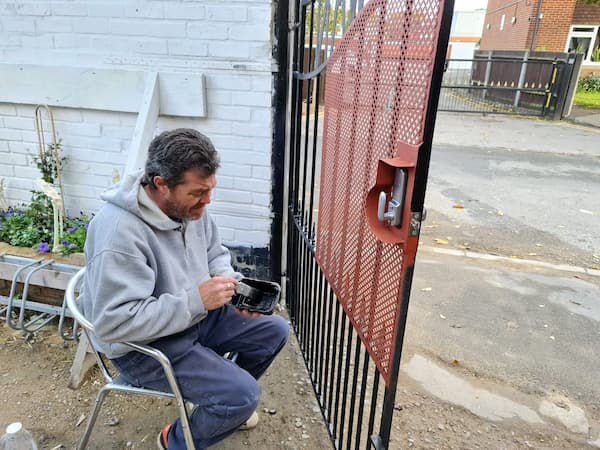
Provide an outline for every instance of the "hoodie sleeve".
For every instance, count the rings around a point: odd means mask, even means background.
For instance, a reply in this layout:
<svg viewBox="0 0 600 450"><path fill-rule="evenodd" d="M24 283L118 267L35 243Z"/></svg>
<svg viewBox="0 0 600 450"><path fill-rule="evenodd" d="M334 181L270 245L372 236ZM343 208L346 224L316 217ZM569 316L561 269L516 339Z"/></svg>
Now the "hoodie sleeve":
<svg viewBox="0 0 600 450"><path fill-rule="evenodd" d="M91 311L86 311L86 315L94 325L95 333L100 340L107 342L136 341L151 341L164 336L173 334L187 328L201 316L207 315L196 287L163 294L157 297L152 295L156 281L154 271L138 256L114 250L106 250L95 256L87 265L84 292L90 301L86 302L91 307Z"/></svg>
<svg viewBox="0 0 600 450"><path fill-rule="evenodd" d="M231 254L229 250L222 245L217 225L211 217L208 214L206 215L205 232L207 243L208 257L208 261L210 273L221 275L230 276L239 280L244 276L240 273L235 271L231 264Z"/></svg>

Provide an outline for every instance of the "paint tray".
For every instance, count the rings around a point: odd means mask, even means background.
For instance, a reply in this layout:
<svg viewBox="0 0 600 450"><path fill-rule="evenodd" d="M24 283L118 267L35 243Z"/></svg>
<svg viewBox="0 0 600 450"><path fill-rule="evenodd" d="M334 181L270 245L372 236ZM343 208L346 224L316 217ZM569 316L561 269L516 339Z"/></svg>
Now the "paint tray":
<svg viewBox="0 0 600 450"><path fill-rule="evenodd" d="M237 283L236 291L230 303L237 308L268 315L272 314L275 307L279 300L280 294L280 287L277 283L249 278L244 278Z"/></svg>

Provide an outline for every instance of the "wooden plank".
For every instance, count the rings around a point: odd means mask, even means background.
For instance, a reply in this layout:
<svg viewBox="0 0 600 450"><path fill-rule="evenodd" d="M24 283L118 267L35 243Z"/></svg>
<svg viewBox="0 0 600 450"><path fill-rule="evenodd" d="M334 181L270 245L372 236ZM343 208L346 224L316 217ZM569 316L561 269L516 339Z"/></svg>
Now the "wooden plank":
<svg viewBox="0 0 600 450"><path fill-rule="evenodd" d="M0 86L10 86L10 89L0 89L0 102L31 105L44 104L52 106L130 112L137 113L144 97L148 72L140 70L129 70L106 68L75 67L26 64L0 64ZM166 115L192 117L204 117L206 113L206 99L204 83L204 76L200 73L161 72L161 94L160 113Z"/></svg>
<svg viewBox="0 0 600 450"><path fill-rule="evenodd" d="M139 112L135 128L128 152L128 158L124 173L131 173L143 167L147 156L147 152L150 142L153 137L159 112L160 97L158 75L154 71L148 75L146 87L142 101L139 107Z"/></svg>
<svg viewBox="0 0 600 450"><path fill-rule="evenodd" d="M30 284L40 286L64 290L66 287L70 279L74 274L74 272L59 271L57 270L43 268L39 270L31 277ZM0 261L0 279L12 280L15 272L22 266L15 264ZM26 269L22 272L17 281L23 282L28 273L34 268Z"/></svg>

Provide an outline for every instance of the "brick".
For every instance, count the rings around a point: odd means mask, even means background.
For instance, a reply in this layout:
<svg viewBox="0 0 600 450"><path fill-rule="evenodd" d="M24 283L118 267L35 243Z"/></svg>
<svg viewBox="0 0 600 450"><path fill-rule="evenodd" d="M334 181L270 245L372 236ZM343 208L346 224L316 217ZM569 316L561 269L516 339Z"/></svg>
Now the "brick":
<svg viewBox="0 0 600 450"><path fill-rule="evenodd" d="M100 2L92 3L88 4L88 16L98 18L101 17L122 17L124 13L123 5L119 2L105 2Z"/></svg>
<svg viewBox="0 0 600 450"><path fill-rule="evenodd" d="M164 18L164 7L162 3L156 2L150 2L146 1L144 2L138 2L137 4L131 5L126 2L123 7L124 11L124 16L129 17L156 18Z"/></svg>
<svg viewBox="0 0 600 450"><path fill-rule="evenodd" d="M252 78L252 92L267 92L271 93L273 89L273 82L271 74L263 76L257 76Z"/></svg>
<svg viewBox="0 0 600 450"><path fill-rule="evenodd" d="M55 2L53 1L51 5L51 11L53 16L87 16L88 12L87 5L81 2Z"/></svg>
<svg viewBox="0 0 600 450"><path fill-rule="evenodd" d="M261 180L271 180L271 167L257 166L253 166L252 169L252 178L258 179Z"/></svg>
<svg viewBox="0 0 600 450"><path fill-rule="evenodd" d="M64 32L69 32L73 30L73 22L70 18L60 17L43 17L35 20L35 24L36 32L39 33Z"/></svg>
<svg viewBox="0 0 600 450"><path fill-rule="evenodd" d="M239 121L249 121L251 116L251 108L247 107L237 106L229 106L215 105L211 107L210 113L212 117L219 119L223 119Z"/></svg>
<svg viewBox="0 0 600 450"><path fill-rule="evenodd" d="M225 175L233 177L250 177L252 168L248 165L229 163L225 164L222 164L218 172L218 178L220 179L221 175Z"/></svg>
<svg viewBox="0 0 600 450"><path fill-rule="evenodd" d="M257 41L270 40L270 25L238 25L236 26L232 26L229 30L229 39L237 41L246 41L250 40Z"/></svg>
<svg viewBox="0 0 600 450"><path fill-rule="evenodd" d="M207 92L207 100L208 104L213 105L231 105L231 100L232 92L226 92L212 89Z"/></svg>
<svg viewBox="0 0 600 450"><path fill-rule="evenodd" d="M53 116L56 121L77 122L81 122L83 119L82 111L78 109L72 108L52 108ZM43 112L41 117L45 118L46 116L45 112ZM33 110L33 115L35 112Z"/></svg>
<svg viewBox="0 0 600 450"><path fill-rule="evenodd" d="M108 33L110 29L109 22L109 18L95 17L83 17L73 21L73 31L77 33Z"/></svg>
<svg viewBox="0 0 600 450"><path fill-rule="evenodd" d="M234 229L221 226L219 228L219 233L222 241L229 242L233 242L234 238Z"/></svg>
<svg viewBox="0 0 600 450"><path fill-rule="evenodd" d="M208 56L208 44L205 42L200 40L186 39L178 39L176 40L169 40L167 44L168 50L168 54L180 56Z"/></svg>
<svg viewBox="0 0 600 450"><path fill-rule="evenodd" d="M45 16L50 15L50 6L47 1L45 4L42 2L13 2L4 4L4 8L6 12L15 14L20 15L26 15Z"/></svg>
<svg viewBox="0 0 600 450"><path fill-rule="evenodd" d="M17 114L17 109L16 105L12 104L4 103L0 103L0 115L5 116L13 116Z"/></svg>
<svg viewBox="0 0 600 450"><path fill-rule="evenodd" d="M53 48L53 40L45 36L24 36L20 36L21 46L25 48L32 48L49 49Z"/></svg>
<svg viewBox="0 0 600 450"><path fill-rule="evenodd" d="M271 6L267 5L267 6L256 7L252 7L248 8L247 13L248 15L247 20L249 24L258 25L266 25L267 27L271 25L272 10Z"/></svg>
<svg viewBox="0 0 600 450"><path fill-rule="evenodd" d="M198 20L205 18L206 14L204 5L189 5L172 2L168 2L165 6L164 14L165 18L170 19Z"/></svg>
<svg viewBox="0 0 600 450"><path fill-rule="evenodd" d="M222 58L229 58L248 59L250 55L250 48L248 42L233 42L211 41L208 47L208 55L210 56Z"/></svg>
<svg viewBox="0 0 600 450"><path fill-rule="evenodd" d="M271 195L269 194L265 194L252 192L252 203L259 206L262 206L270 208L271 206Z"/></svg>
<svg viewBox="0 0 600 450"><path fill-rule="evenodd" d="M27 143L19 141L11 141L7 143L9 148L12 153L20 153L28 155L33 155L33 154L37 155L39 151L38 142L32 143Z"/></svg>
<svg viewBox="0 0 600 450"><path fill-rule="evenodd" d="M185 37L186 32L185 28L180 23L171 21L160 21L138 20L132 19L128 20L120 19L111 19L110 26L111 32L116 34L142 36L149 37Z"/></svg>
<svg viewBox="0 0 600 450"><path fill-rule="evenodd" d="M29 203L31 198L31 194L30 190L26 190L6 188L5 191L6 197L10 204L14 206L19 206L23 203ZM6 175L0 169L0 175L7 176L11 176L7 174Z"/></svg>
<svg viewBox="0 0 600 450"><path fill-rule="evenodd" d="M9 177L14 177L14 170L13 166L8 165L0 164L0 176Z"/></svg>
<svg viewBox="0 0 600 450"><path fill-rule="evenodd" d="M238 162L242 161L247 164L254 165L270 166L270 155L265 153L254 152L248 151L239 151L229 150L229 151L221 153L221 157L223 162Z"/></svg>
<svg viewBox="0 0 600 450"><path fill-rule="evenodd" d="M0 22L2 25L0 29L10 32L16 32L35 33L35 21L33 17L21 17L8 16L0 18Z"/></svg>
<svg viewBox="0 0 600 450"><path fill-rule="evenodd" d="M187 33L189 38L211 40L226 40L230 31L230 24L222 23L192 22L187 25Z"/></svg>
<svg viewBox="0 0 600 450"><path fill-rule="evenodd" d="M264 193L270 193L272 186L270 181L254 179L235 178L234 188L241 190L250 186L253 192Z"/></svg>
<svg viewBox="0 0 600 450"><path fill-rule="evenodd" d="M232 95L232 104L237 105L243 105L257 107L270 107L272 102L271 95L270 93L239 92L233 92Z"/></svg>
<svg viewBox="0 0 600 450"><path fill-rule="evenodd" d="M2 155L3 162L7 162L13 165L22 166L28 166L31 162L29 156L27 155L22 154L18 153L13 153L6 155Z"/></svg>
<svg viewBox="0 0 600 450"><path fill-rule="evenodd" d="M105 125L101 125L101 132L102 136L105 136L114 139L131 139L133 134L134 128L127 126L123 126L111 125L107 124Z"/></svg>
<svg viewBox="0 0 600 450"><path fill-rule="evenodd" d="M83 118L84 122L89 122L107 124L121 124L123 116L117 112L104 111L96 110L82 110ZM137 115L131 114L131 116L137 117ZM135 121L132 122L135 124Z"/></svg>
<svg viewBox="0 0 600 450"><path fill-rule="evenodd" d="M270 58L272 49L271 46L271 42L265 43L249 43L249 49L250 57L253 58L266 58L266 59Z"/></svg>
<svg viewBox="0 0 600 450"><path fill-rule="evenodd" d="M215 21L238 22L245 22L247 19L247 9L241 6L225 6L221 5L215 6L210 6L206 5L206 16L208 20Z"/></svg>
<svg viewBox="0 0 600 450"><path fill-rule="evenodd" d="M40 172L37 168L29 167L19 167L16 171L15 173L17 177L31 180L33 184L33 180L40 178Z"/></svg>
<svg viewBox="0 0 600 450"><path fill-rule="evenodd" d="M217 179L217 188L220 189L229 189L234 187L234 177L230 176L223 175L221 171L219 171Z"/></svg>
<svg viewBox="0 0 600 450"><path fill-rule="evenodd" d="M219 190L215 192L215 201L224 202L238 203L247 204L251 203L252 198L251 196L251 192L246 191L224 190Z"/></svg>
<svg viewBox="0 0 600 450"><path fill-rule="evenodd" d="M84 34L78 33L67 33L63 34L54 34L54 47L58 49L62 49L87 48L92 48L92 44L91 37Z"/></svg>
<svg viewBox="0 0 600 450"><path fill-rule="evenodd" d="M260 247L269 245L270 239L270 233L266 231L253 231L241 230L243 231L235 230L235 241L241 244L247 244L252 246L256 246Z"/></svg>
<svg viewBox="0 0 600 450"><path fill-rule="evenodd" d="M232 123L232 132L237 135L242 136L249 136L256 137L254 136L266 137L270 137L272 134L272 129L261 125L256 125L250 122L248 123Z"/></svg>
<svg viewBox="0 0 600 450"><path fill-rule="evenodd" d="M236 91L241 90L246 91L251 89L252 83L251 78L246 76L242 76L222 74L223 75L210 75L207 79L207 87L211 89L217 89L225 91Z"/></svg>
<svg viewBox="0 0 600 450"><path fill-rule="evenodd" d="M86 123L63 122L61 123L57 123L56 126L57 132L61 133L65 135L72 134L80 136L101 136L100 124Z"/></svg>
<svg viewBox="0 0 600 450"><path fill-rule="evenodd" d="M251 120L255 123L260 124L261 122L265 126L271 127L273 115L271 109L252 109L252 118Z"/></svg>
<svg viewBox="0 0 600 450"><path fill-rule="evenodd" d="M11 129L22 130L35 130L35 124L33 118L15 117L4 117L4 127Z"/></svg>

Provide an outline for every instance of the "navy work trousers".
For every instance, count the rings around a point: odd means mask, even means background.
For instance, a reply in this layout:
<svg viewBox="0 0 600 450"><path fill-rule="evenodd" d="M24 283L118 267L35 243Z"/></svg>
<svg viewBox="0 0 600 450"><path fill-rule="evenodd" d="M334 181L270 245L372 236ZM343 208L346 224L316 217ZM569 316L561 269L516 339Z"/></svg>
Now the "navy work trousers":
<svg viewBox="0 0 600 450"><path fill-rule="evenodd" d="M203 449L223 439L234 431L251 416L259 403L260 389L257 380L269 366L286 342L289 334L289 325L283 318L276 316L247 317L237 313L232 306L227 305L209 312L204 320L182 332L154 341L150 345L164 353L170 360L184 398L197 406L191 414L190 423L195 445L198 450ZM152 358L137 352L131 352L112 361L126 381L136 385L159 390L171 391L160 364ZM179 418L171 428L168 440L168 450L186 450L185 441ZM239 356L236 363L221 357L225 352L238 352Z"/></svg>

